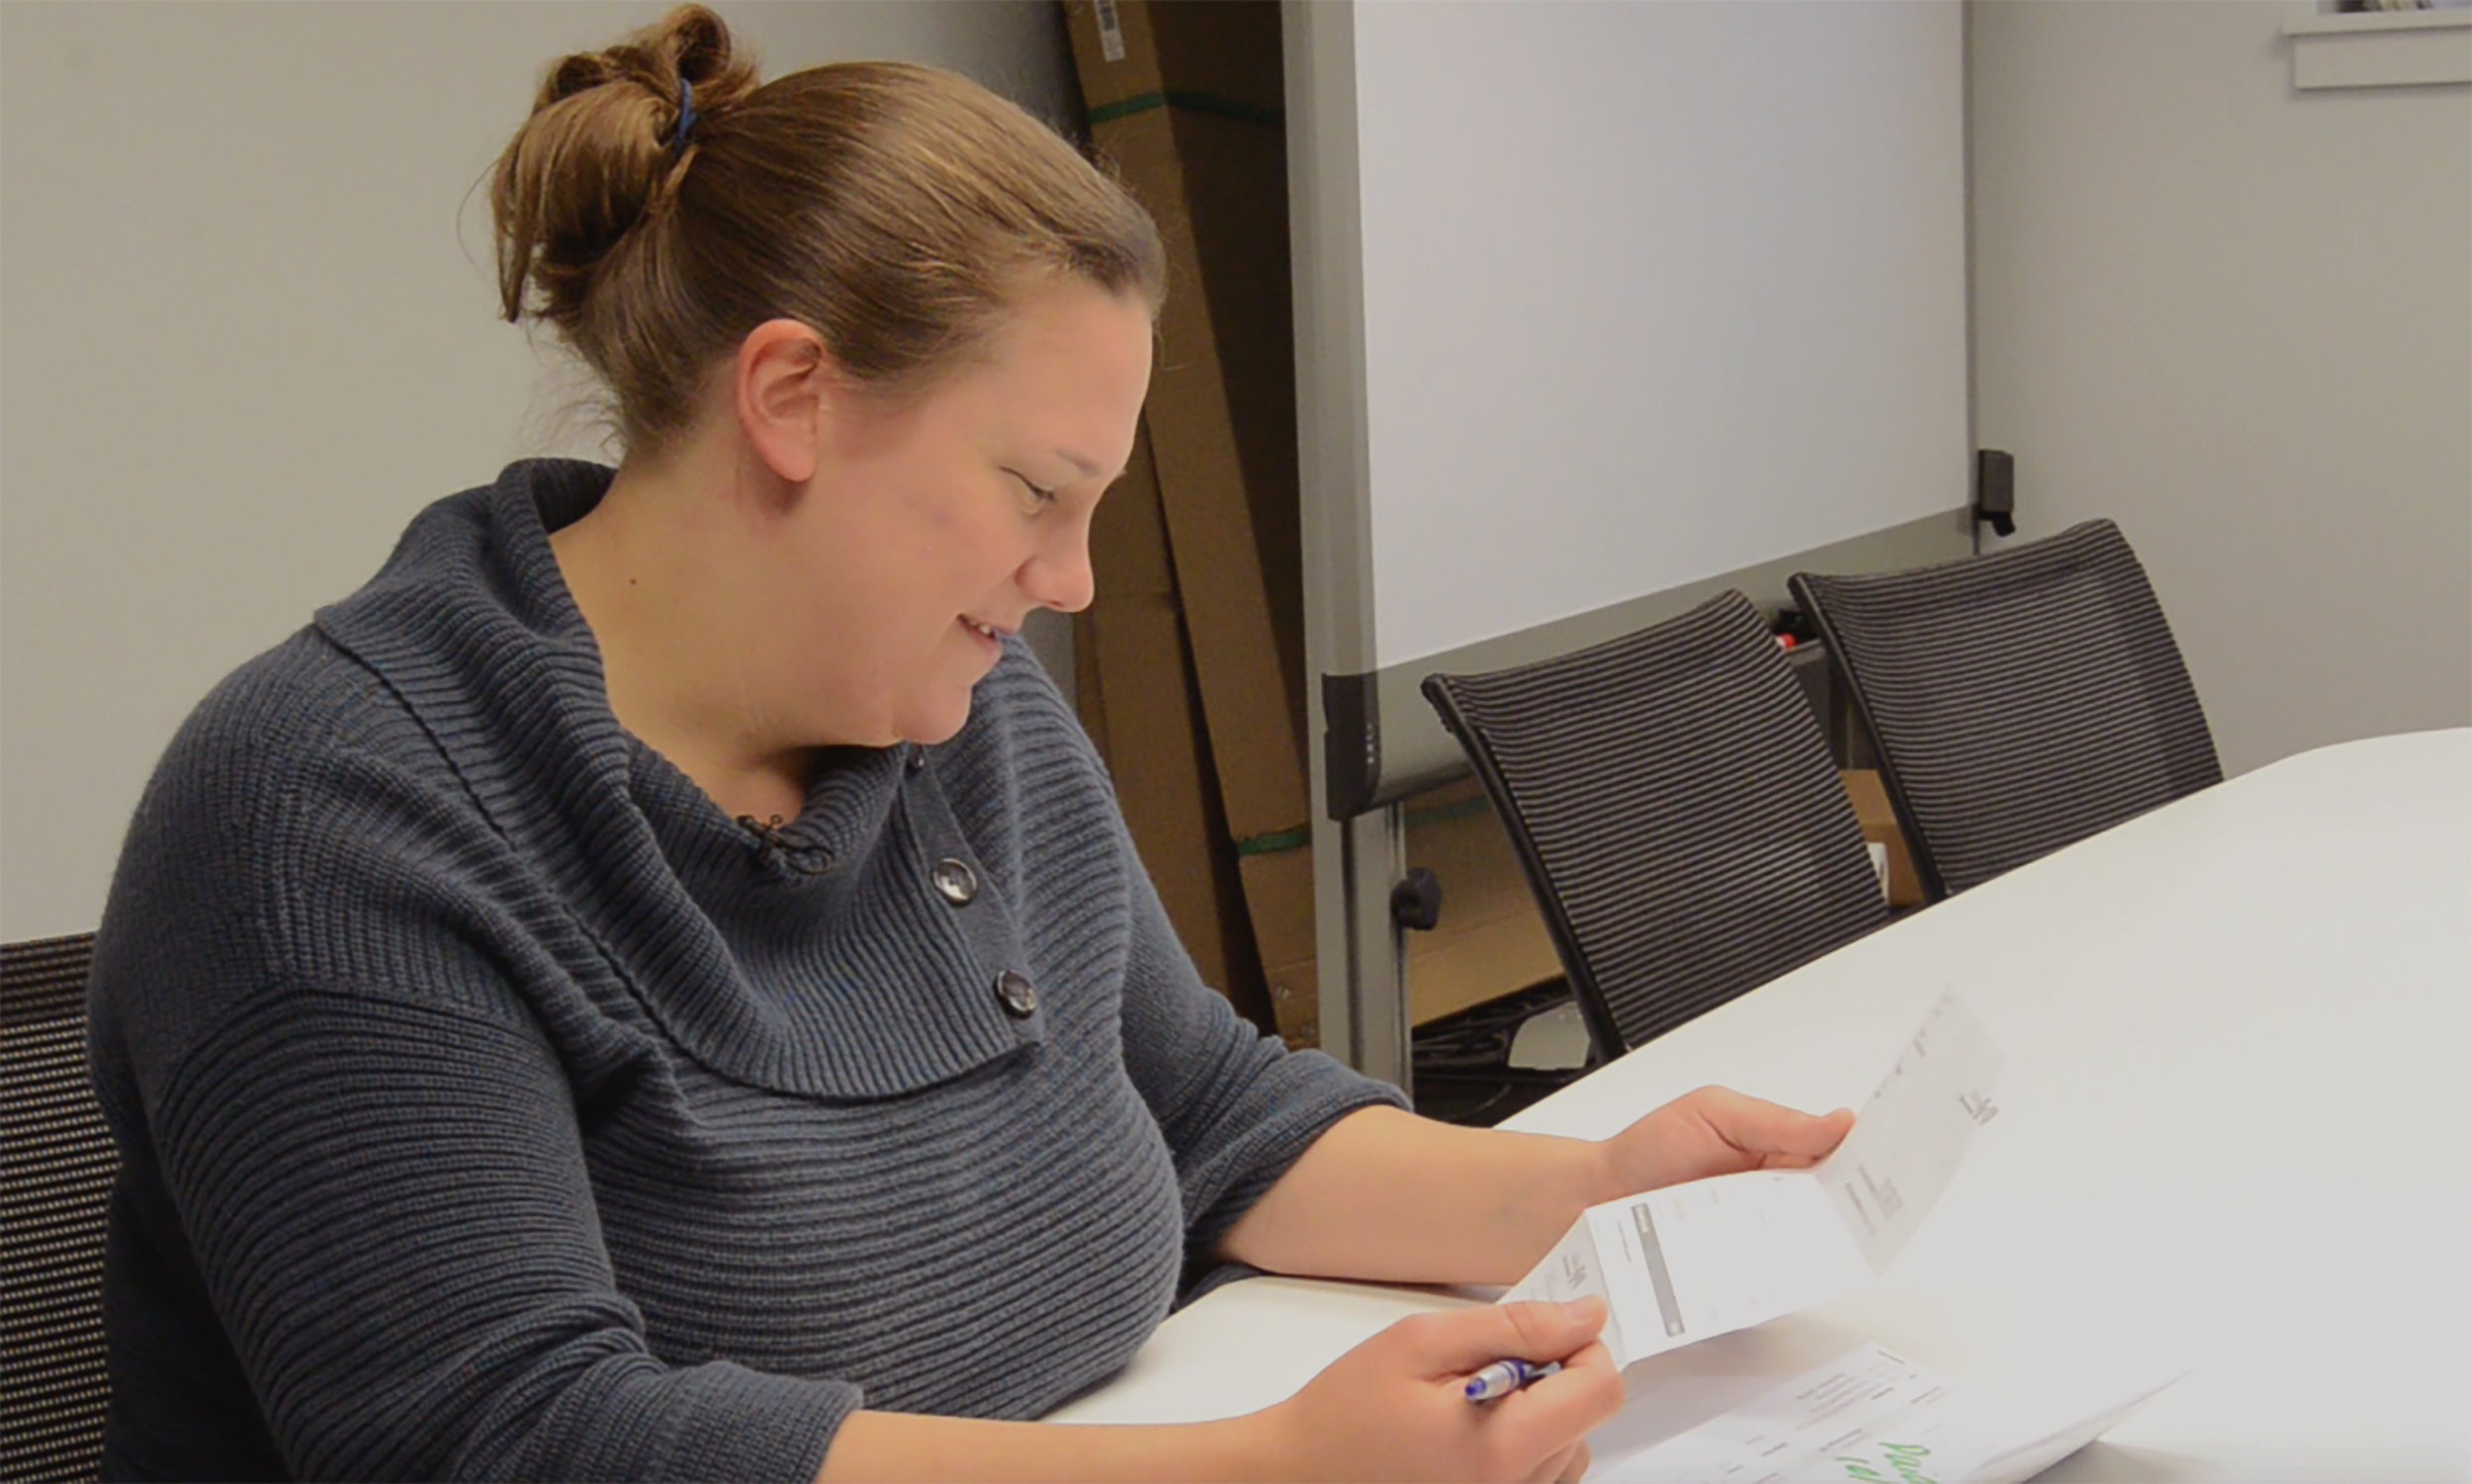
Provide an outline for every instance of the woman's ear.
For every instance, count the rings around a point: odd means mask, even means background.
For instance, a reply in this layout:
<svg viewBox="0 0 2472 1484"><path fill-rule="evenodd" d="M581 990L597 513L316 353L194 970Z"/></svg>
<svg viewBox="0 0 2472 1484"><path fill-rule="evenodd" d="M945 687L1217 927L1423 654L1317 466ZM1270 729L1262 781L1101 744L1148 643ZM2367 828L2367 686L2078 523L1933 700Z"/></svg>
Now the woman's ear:
<svg viewBox="0 0 2472 1484"><path fill-rule="evenodd" d="M751 448L775 477L793 485L807 483L817 472L829 411L826 400L833 386L833 364L816 330L794 319L773 319L755 327L741 343L734 364L735 406L740 425Z"/></svg>

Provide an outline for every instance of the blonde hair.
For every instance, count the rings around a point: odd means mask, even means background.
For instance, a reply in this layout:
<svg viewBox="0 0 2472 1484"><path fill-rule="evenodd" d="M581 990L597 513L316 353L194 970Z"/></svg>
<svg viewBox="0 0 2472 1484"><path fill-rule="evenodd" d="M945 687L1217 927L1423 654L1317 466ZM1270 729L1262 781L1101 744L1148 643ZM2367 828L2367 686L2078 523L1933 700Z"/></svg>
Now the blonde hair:
<svg viewBox="0 0 2472 1484"><path fill-rule="evenodd" d="M1155 317L1164 289L1164 260L1156 225L1128 192L1024 111L961 76L913 63L857 62L815 67L758 86L751 62L734 55L726 24L705 7L688 4L609 49L567 56L549 69L529 117L497 160L491 191L503 317L548 322L610 387L629 447L655 446L687 428L704 375L759 323L787 317L814 327L842 372L871 390L897 396L920 389L979 347L1041 271L1141 298Z"/></svg>

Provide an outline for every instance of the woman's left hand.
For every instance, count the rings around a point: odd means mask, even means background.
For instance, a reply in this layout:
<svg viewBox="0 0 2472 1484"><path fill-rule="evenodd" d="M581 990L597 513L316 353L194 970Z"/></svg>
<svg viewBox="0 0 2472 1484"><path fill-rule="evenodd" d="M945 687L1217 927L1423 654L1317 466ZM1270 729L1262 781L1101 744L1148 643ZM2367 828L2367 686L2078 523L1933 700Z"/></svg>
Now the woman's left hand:
<svg viewBox="0 0 2472 1484"><path fill-rule="evenodd" d="M1849 1108L1815 1116L1720 1087L1705 1087L1664 1104L1598 1146L1605 1167L1600 1200L1709 1177L1754 1170L1809 1168L1831 1152L1854 1123Z"/></svg>

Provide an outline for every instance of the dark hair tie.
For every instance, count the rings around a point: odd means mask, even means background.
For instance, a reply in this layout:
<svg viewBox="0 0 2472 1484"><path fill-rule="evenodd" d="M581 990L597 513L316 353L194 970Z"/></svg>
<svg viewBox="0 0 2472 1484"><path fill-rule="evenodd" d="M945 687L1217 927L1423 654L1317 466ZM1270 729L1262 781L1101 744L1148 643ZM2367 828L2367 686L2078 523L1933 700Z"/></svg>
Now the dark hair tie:
<svg viewBox="0 0 2472 1484"><path fill-rule="evenodd" d="M689 135L699 117L693 108L693 92L691 80L681 73L679 78L681 95L676 123L670 142L672 153L683 151L688 141Z"/></svg>

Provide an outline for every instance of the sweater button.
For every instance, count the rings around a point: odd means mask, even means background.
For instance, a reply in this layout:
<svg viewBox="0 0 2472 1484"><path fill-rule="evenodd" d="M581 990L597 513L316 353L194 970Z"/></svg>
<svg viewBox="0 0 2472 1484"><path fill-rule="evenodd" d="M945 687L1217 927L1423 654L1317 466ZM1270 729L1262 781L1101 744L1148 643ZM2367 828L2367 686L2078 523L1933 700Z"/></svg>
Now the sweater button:
<svg viewBox="0 0 2472 1484"><path fill-rule="evenodd" d="M973 900L978 890L978 883L975 874L966 862L952 858L946 858L936 862L930 871L930 878L935 891L950 904L956 907L965 906Z"/></svg>
<svg viewBox="0 0 2472 1484"><path fill-rule="evenodd" d="M1007 1012L1016 1018L1027 1018L1037 1010L1037 997L1035 989L1026 978L1011 970L1006 970L997 975L994 982L994 990L998 1000Z"/></svg>
<svg viewBox="0 0 2472 1484"><path fill-rule="evenodd" d="M914 743L911 748L905 761L906 770L914 774L924 770L927 764L927 757L924 746Z"/></svg>

